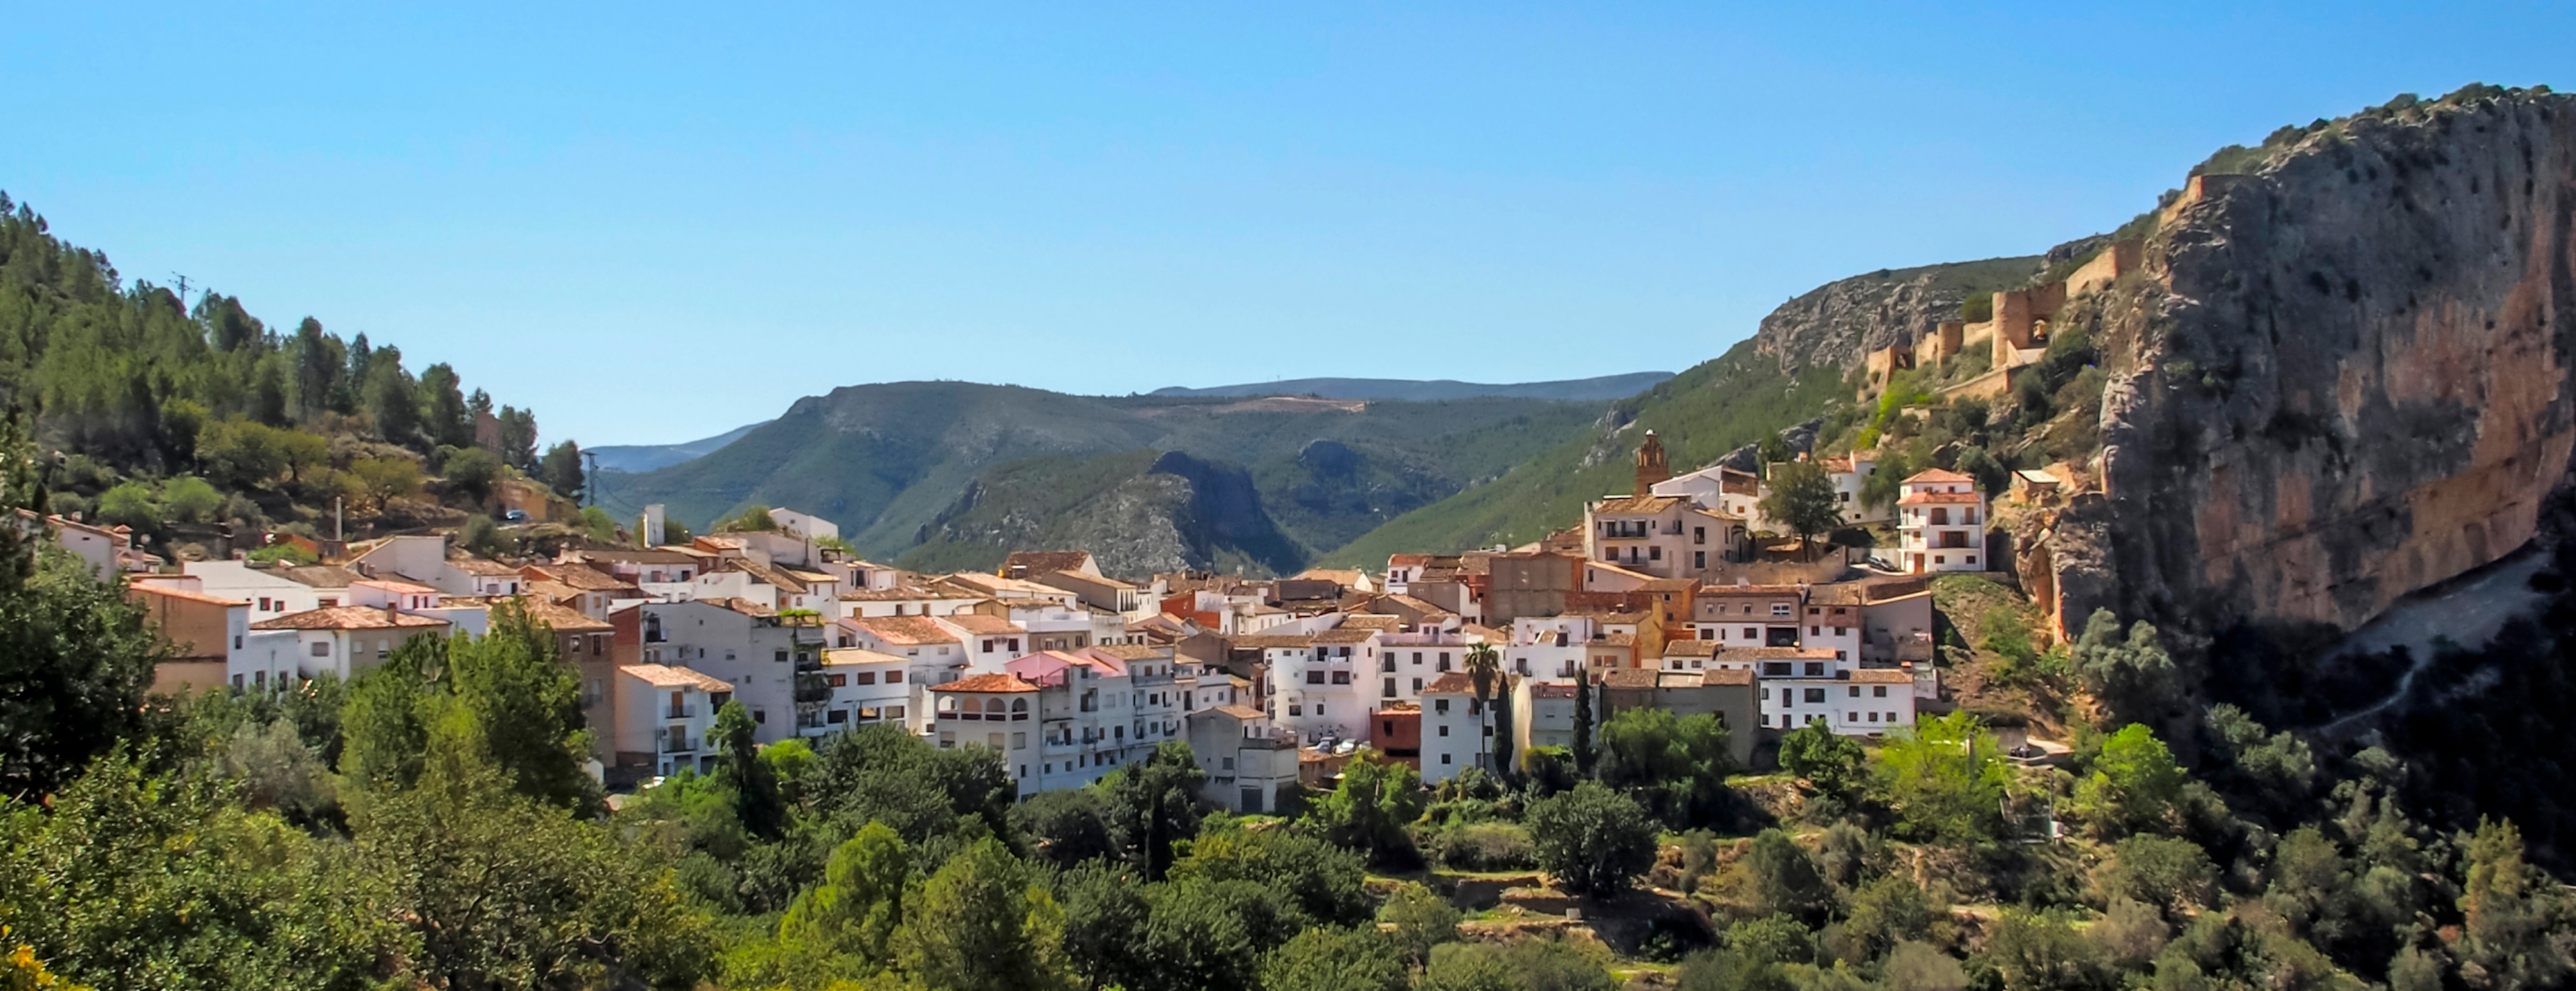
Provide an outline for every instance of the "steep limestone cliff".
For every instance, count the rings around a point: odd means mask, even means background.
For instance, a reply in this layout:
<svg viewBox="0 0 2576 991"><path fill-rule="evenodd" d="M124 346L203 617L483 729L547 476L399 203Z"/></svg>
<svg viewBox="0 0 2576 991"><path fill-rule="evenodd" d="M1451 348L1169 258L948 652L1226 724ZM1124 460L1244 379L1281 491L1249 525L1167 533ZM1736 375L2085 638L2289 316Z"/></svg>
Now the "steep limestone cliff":
<svg viewBox="0 0 2576 991"><path fill-rule="evenodd" d="M2250 174L2201 178L2167 210L2140 271L2087 303L2113 374L2101 414L2106 499L2059 519L2060 556L2046 564L2072 623L2098 605L2212 631L2240 622L2358 626L2401 596L2497 559L2533 537L2543 499L2568 481L2576 418L2568 374L2576 325L2576 99L2542 93L2488 91L2370 112L2283 144Z"/></svg>

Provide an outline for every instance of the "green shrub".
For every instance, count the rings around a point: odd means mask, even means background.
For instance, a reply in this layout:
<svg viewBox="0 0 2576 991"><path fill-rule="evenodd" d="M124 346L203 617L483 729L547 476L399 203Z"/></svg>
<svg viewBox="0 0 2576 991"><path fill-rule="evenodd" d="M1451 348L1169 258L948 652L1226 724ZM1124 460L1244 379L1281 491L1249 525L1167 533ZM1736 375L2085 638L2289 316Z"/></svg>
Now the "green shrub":
<svg viewBox="0 0 2576 991"><path fill-rule="evenodd" d="M1425 845L1425 852L1442 865L1455 870L1476 871L1527 870L1537 865L1537 851L1528 829L1516 824L1505 822L1478 822L1444 828L1431 835Z"/></svg>
<svg viewBox="0 0 2576 991"><path fill-rule="evenodd" d="M282 562L297 566L306 566L319 563L318 557L300 546L289 542L282 542L262 547L250 552L247 556L251 562L271 564Z"/></svg>
<svg viewBox="0 0 2576 991"><path fill-rule="evenodd" d="M1960 315L1965 322L1972 323L1984 322L1993 319L1993 293L1989 291L1972 295L1963 300L1960 306Z"/></svg>
<svg viewBox="0 0 2576 991"><path fill-rule="evenodd" d="M163 489L162 500L171 519L179 522L196 523L209 521L224 504L224 496L204 480L190 476L182 476L169 482Z"/></svg>

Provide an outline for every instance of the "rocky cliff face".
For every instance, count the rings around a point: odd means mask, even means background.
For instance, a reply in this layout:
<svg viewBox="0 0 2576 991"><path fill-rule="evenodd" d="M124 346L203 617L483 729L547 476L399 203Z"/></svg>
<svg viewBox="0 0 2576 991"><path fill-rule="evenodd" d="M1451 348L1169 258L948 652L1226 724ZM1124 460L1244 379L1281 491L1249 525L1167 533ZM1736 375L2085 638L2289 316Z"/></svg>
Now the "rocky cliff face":
<svg viewBox="0 0 2576 991"><path fill-rule="evenodd" d="M2306 136L2250 175L2211 177L2185 193L2148 244L2143 271L2089 301L2113 373L2102 411L2106 499L2063 516L2053 570L2072 624L2097 604L2214 630L2240 621L2360 625L2398 597L2497 559L2533 537L2543 500L2568 481L2576 428L2569 373L2576 309L2576 98L2515 92L2372 112Z"/></svg>

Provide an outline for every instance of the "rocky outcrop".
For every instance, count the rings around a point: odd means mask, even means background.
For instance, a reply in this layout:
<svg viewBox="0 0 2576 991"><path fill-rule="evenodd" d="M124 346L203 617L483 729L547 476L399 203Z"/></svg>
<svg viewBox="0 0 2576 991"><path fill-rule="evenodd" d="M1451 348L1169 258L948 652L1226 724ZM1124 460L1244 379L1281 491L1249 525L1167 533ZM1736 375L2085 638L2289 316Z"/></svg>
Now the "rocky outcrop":
<svg viewBox="0 0 2576 991"><path fill-rule="evenodd" d="M2089 549L2052 565L2072 624L2096 604L2213 631L2241 621L2359 626L2401 596L2495 560L2533 537L2544 498L2567 482L2576 429L2569 374L2576 295L2576 98L2490 91L2356 116L2281 148L2252 175L2199 178L2166 212L2139 272L2091 301L2112 377L2103 406L2105 505L2060 519L2058 540Z"/></svg>
<svg viewBox="0 0 2576 991"><path fill-rule="evenodd" d="M1831 282L1792 299L1762 319L1755 336L1756 352L1779 361L1786 373L1817 363L1844 369L1856 367L1867 352L1915 340L1945 320L1958 320L1960 303L1973 294L2020 286L2039 272L2044 262L2040 257L2013 257L1880 271Z"/></svg>

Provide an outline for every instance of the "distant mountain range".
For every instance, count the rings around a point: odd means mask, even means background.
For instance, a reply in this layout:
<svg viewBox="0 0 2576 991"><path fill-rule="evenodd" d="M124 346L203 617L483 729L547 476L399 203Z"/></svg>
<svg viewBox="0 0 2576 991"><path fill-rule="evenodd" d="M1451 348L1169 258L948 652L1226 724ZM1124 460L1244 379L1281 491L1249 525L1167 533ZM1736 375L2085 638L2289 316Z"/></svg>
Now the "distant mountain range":
<svg viewBox="0 0 2576 991"><path fill-rule="evenodd" d="M1415 380L1348 378L1310 378L1198 388L1170 387L1155 390L1151 395L1213 397L1306 396L1333 399L1428 402L1491 397L1583 401L1604 401L1630 397L1675 376L1671 372L1647 371L1582 379L1503 384L1474 383L1451 380Z"/></svg>
<svg viewBox="0 0 2576 991"><path fill-rule="evenodd" d="M712 452L738 439L764 423L753 423L706 438L677 444L655 445L616 445L588 448L600 470L635 473L647 472L690 460Z"/></svg>
<svg viewBox="0 0 2576 991"><path fill-rule="evenodd" d="M956 382L905 382L853 386L798 400L786 413L701 456L642 473L601 473L594 494L610 511L630 516L648 502L665 504L673 518L696 529L751 504L790 507L832 519L860 552L880 560L957 569L994 567L1010 549L1108 539L1113 534L1162 534L1104 556L1104 565L1243 569L1250 572L1295 570L1405 512L1439 501L1590 430L1609 404L1492 396L1426 402L1284 397L1078 396L1027 388Z"/></svg>

